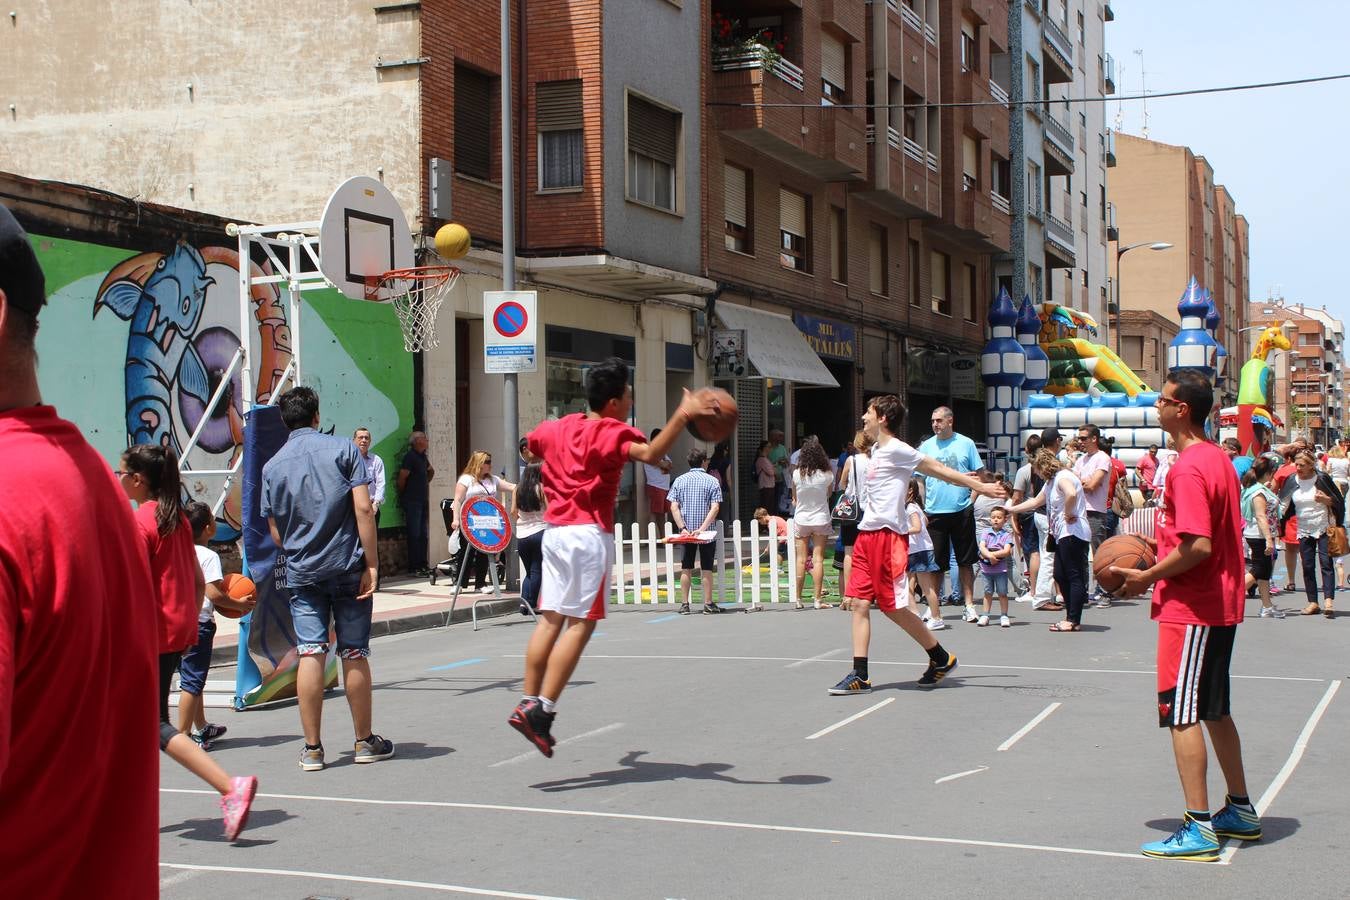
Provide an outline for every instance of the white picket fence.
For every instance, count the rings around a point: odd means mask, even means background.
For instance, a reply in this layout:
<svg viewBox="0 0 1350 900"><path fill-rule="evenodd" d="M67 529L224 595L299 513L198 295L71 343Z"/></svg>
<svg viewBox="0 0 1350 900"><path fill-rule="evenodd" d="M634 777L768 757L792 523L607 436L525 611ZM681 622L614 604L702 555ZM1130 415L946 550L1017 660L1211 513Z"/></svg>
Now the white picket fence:
<svg viewBox="0 0 1350 900"><path fill-rule="evenodd" d="M729 536L722 521L716 524L715 565L713 573L713 602L757 605L764 603L762 589L767 588L767 603L794 603L791 577L796 565L795 525L789 518L786 538L779 538L761 531L758 520L750 519L746 528L740 520L732 521ZM666 544L662 538L676 534L670 522L659 532L656 523L647 523L645 536L639 524L616 525L614 533L615 545L614 595L612 602L622 605L648 603L679 604L679 563L685 544ZM691 587L691 602L701 602L700 588ZM786 560L780 560L776 546L786 542ZM788 575L788 585L779 585L781 575Z"/></svg>

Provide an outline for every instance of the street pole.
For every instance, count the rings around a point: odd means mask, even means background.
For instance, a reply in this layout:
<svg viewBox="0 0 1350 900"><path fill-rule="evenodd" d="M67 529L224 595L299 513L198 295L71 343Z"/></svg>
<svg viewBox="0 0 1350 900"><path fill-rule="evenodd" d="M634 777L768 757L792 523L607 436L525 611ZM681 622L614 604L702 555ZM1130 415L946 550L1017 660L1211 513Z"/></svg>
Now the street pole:
<svg viewBox="0 0 1350 900"><path fill-rule="evenodd" d="M507 291L516 290L515 268L514 163L512 132L512 105L510 0L501 0L501 123L502 145L501 159L502 179L502 288ZM509 480L519 481L519 471L515 461L518 455L518 375L507 372L504 376L502 402L504 444L501 457L512 461ZM506 580L508 589L514 590L517 585L517 573L511 562L514 557L514 537L512 543L502 554L506 563Z"/></svg>

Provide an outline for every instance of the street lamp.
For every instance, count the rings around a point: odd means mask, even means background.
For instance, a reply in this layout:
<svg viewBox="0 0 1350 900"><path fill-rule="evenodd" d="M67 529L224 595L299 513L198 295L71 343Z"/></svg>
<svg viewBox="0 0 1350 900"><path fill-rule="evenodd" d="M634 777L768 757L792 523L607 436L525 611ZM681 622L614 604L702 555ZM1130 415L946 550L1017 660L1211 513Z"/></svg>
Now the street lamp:
<svg viewBox="0 0 1350 900"><path fill-rule="evenodd" d="M1116 277L1115 281L1116 295L1115 351L1118 356L1120 352L1120 335L1123 292L1122 287L1121 264L1121 257L1132 250L1145 247L1155 251L1162 251L1170 249L1175 245L1168 242L1155 242L1145 241L1121 247L1118 245L1116 252Z"/></svg>

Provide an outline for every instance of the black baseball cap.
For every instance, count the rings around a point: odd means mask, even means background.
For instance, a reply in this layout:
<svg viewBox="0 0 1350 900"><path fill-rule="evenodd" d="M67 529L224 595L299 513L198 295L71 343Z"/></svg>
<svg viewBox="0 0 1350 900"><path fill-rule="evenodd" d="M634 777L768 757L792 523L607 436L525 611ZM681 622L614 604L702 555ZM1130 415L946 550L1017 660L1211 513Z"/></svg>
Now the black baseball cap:
<svg viewBox="0 0 1350 900"><path fill-rule="evenodd" d="M0 290L4 291L8 304L35 317L45 303L45 279L27 234L6 206L0 205Z"/></svg>
<svg viewBox="0 0 1350 900"><path fill-rule="evenodd" d="M1057 443L1061 441L1062 436L1057 427L1047 427L1041 433L1041 441L1043 446Z"/></svg>

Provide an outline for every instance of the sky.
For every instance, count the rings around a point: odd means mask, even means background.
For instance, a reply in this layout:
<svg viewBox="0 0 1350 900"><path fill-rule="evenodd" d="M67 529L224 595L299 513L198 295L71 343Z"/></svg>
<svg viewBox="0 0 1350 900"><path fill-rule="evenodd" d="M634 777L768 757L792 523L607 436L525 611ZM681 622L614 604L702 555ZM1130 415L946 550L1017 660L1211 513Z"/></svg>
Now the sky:
<svg viewBox="0 0 1350 900"><path fill-rule="evenodd" d="M1148 138L1189 147L1212 164L1215 182L1226 186L1250 227L1251 299L1265 299L1270 293L1313 306L1325 305L1337 317L1350 322L1350 298L1344 290L1345 274L1340 267L1347 257L1345 221L1350 197L1350 171L1343 159L1350 151L1350 80L1189 97L1148 100ZM1117 96L1141 94L1141 68L1150 92L1244 84L1350 73L1350 42L1338 4L1292 0L1275 3L1246 0L1111 0L1115 21L1106 23L1106 49L1115 57ZM1110 127L1120 109L1120 132L1143 134L1143 103L1135 101L1108 102L1106 120Z"/></svg>

